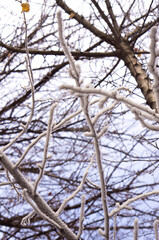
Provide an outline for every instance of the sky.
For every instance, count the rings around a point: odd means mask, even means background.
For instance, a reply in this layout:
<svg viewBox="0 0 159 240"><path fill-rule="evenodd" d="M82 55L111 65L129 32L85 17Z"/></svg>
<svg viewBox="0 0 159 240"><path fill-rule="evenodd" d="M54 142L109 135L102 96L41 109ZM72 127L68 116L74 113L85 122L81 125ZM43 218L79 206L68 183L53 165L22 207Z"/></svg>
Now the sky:
<svg viewBox="0 0 159 240"><path fill-rule="evenodd" d="M20 3L14 0L1 0L0 2L1 6L3 6L0 10L0 24L5 26L3 27L5 27L2 33L3 37L6 35L7 37L13 30L14 26L16 27L19 22L19 21L23 21L23 16L22 16ZM36 11L37 20L40 13L40 9L41 7L40 0L34 0L32 1L30 0L30 8L31 6L30 12L26 14L27 18L31 18L35 13ZM83 11L87 11L87 10L84 5L83 5L80 3L85 1L66 0L67 3L71 5L74 10L78 10L77 9L83 13ZM9 17L11 12L12 14L12 18L9 18L8 15ZM7 24L5 23L11 23L10 26ZM36 21L36 18L33 19ZM147 3L149 2L148 0ZM25 2L24 0L23 2ZM81 10L80 8L81 6ZM8 14L9 12L9 16Z"/></svg>

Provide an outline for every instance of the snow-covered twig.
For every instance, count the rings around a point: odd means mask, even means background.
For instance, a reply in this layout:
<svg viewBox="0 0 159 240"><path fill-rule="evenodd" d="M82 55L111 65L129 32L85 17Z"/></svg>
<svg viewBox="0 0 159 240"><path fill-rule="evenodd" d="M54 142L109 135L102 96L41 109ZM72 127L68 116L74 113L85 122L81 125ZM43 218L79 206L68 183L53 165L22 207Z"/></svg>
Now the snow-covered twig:
<svg viewBox="0 0 159 240"><path fill-rule="evenodd" d="M80 184L79 185L75 191L68 197L64 200L60 207L57 211L56 214L59 215L63 210L68 201L69 201L74 198L77 194L82 188L84 183L85 183L86 178L88 174L88 172L94 160L93 157L95 156L93 155L89 164L86 169Z"/></svg>
<svg viewBox="0 0 159 240"><path fill-rule="evenodd" d="M126 202L121 205L118 204L118 207L117 207L109 213L110 218L111 217L115 215L117 213L123 209L131 209L129 210L133 209L127 205L131 204L132 202L136 202L134 201L150 196L155 194L159 194L159 190L154 190L156 191L153 191L141 194L137 196L127 200Z"/></svg>
<svg viewBox="0 0 159 240"><path fill-rule="evenodd" d="M149 120L153 121L154 120L154 116L149 114L150 113L146 113L141 110L138 109L134 107L130 107L129 105L129 108L134 115L135 115L135 119L140 121L140 122L142 126L147 128L148 129L155 131L159 131L159 125L154 125L146 122L146 119Z"/></svg>
<svg viewBox="0 0 159 240"><path fill-rule="evenodd" d="M82 233L83 229L84 214L85 200L85 195L82 195L81 200L81 209L79 221L79 230L77 236L79 240Z"/></svg>
<svg viewBox="0 0 159 240"><path fill-rule="evenodd" d="M9 160L9 158L4 154L2 150L0 150L0 162L5 169L7 169L14 178L21 188L22 189L27 189L22 193L26 196L28 196L30 200L30 201L34 202L35 209L39 209L45 216L44 217L47 221L47 217L53 221L52 224L55 226L57 222L57 227L59 227L58 230L62 229L60 233L65 239L68 239L77 240L77 235L73 233L71 229L60 219L52 209L40 195L39 193L35 193L35 195L33 195L33 191L34 189L32 185L23 175L19 170L18 168L15 168L13 162ZM53 222L55 222L55 224L53 224Z"/></svg>
<svg viewBox="0 0 159 240"><path fill-rule="evenodd" d="M113 231L113 240L116 240L116 228L117 226L116 225L117 213L114 217Z"/></svg>
<svg viewBox="0 0 159 240"><path fill-rule="evenodd" d="M155 236L155 240L159 240L158 230L159 220L155 220L154 223Z"/></svg>
<svg viewBox="0 0 159 240"><path fill-rule="evenodd" d="M58 224L53 220L43 213L42 212L33 202L29 197L27 191L27 189L23 189L23 193L22 193L25 200L31 205L35 212L39 214L42 218L49 222L58 229L61 230L61 228L59 224Z"/></svg>
<svg viewBox="0 0 159 240"><path fill-rule="evenodd" d="M134 221L134 240L138 240L138 230L139 228L138 223L138 219L137 217Z"/></svg>
<svg viewBox="0 0 159 240"><path fill-rule="evenodd" d="M62 89L68 89L73 91L76 92L81 93L79 94L83 95L87 94L86 95L90 94L91 95L96 94L104 96L108 98L117 100L119 102L123 102L125 105L133 107L143 112L142 114L145 114L145 118L147 113L148 115L147 116L149 116L148 119L151 117L153 120L159 122L159 114L154 111L156 110L153 110L149 107L138 103L130 98L126 98L126 97L118 93L117 90L108 91L100 89L90 88L83 88L70 85L66 84L64 84L59 87Z"/></svg>
<svg viewBox="0 0 159 240"><path fill-rule="evenodd" d="M15 168L19 166L22 161L28 153L31 148L35 146L34 145L42 138L45 137L45 136L47 132L48 131L45 131L38 136L38 137L33 140L31 144L28 145L28 146L22 155L19 160L15 165ZM81 107L79 110L67 116L58 123L55 126L54 124L54 129L53 127L52 132L56 132L61 127L68 122L73 118L78 115L83 111ZM99 100L97 99L95 100L94 100L89 104L92 105L98 102Z"/></svg>
<svg viewBox="0 0 159 240"><path fill-rule="evenodd" d="M21 225L24 226L31 224L30 223L30 219L35 215L35 211L33 211L30 213L21 220Z"/></svg>
<svg viewBox="0 0 159 240"><path fill-rule="evenodd" d="M94 125L96 123L100 116L101 116L108 111L109 111L115 108L115 106L119 103L116 101L115 100L112 104L104 108L96 114L92 121Z"/></svg>
<svg viewBox="0 0 159 240"><path fill-rule="evenodd" d="M25 14L23 11L24 20L25 30L25 39L26 55L26 59L25 57L26 65L27 72L29 79L29 80L31 87L32 101L31 112L27 122L25 125L22 125L22 131L20 131L20 132L12 141L2 148L3 151L7 150L10 147L26 132L31 121L34 114L35 99L34 94L34 80L32 71L30 58L29 54L28 45L27 28L27 24Z"/></svg>
<svg viewBox="0 0 159 240"><path fill-rule="evenodd" d="M89 112L89 97L86 93L85 96L79 95L80 102L87 122L90 130L90 133L94 140L94 145L96 156L98 170L100 179L101 189L101 195L103 208L104 214L104 232L102 232L107 240L108 238L109 240L109 219L108 212L107 197L107 193L105 181L103 168L102 165L100 151L98 139L98 134L97 134ZM59 34L60 42L63 48L64 52L67 57L70 64L70 75L74 78L77 87L80 87L80 82L81 84L80 77L80 69L78 65L76 64L74 59L71 54L69 49L65 41L64 35L63 32L63 24L61 15L61 11L59 11L57 15L58 20ZM80 88L82 93L82 88ZM100 232L103 230L99 231Z"/></svg>
<svg viewBox="0 0 159 240"><path fill-rule="evenodd" d="M19 203L19 198L21 195L21 194L18 190L14 183L12 182L10 178L8 169L6 169L6 176L10 183L11 183L12 187L12 189L14 189L16 191L17 195L17 200Z"/></svg>
<svg viewBox="0 0 159 240"><path fill-rule="evenodd" d="M77 66L75 61L66 43L63 33L63 23L60 9L57 13L58 25L59 39L65 55L67 58L70 64L70 75L76 80L76 84L79 85L78 79L79 77L79 71L77 70Z"/></svg>
<svg viewBox="0 0 159 240"><path fill-rule="evenodd" d="M43 160L41 164L42 165L38 165L40 169L39 175L36 181L35 180L34 188L34 192L35 194L38 185L43 175L46 162L47 158L48 147L49 145L49 141L52 130L52 122L53 114L54 110L57 105L58 104L53 104L50 109L50 113L48 122L48 126L46 136L46 140L44 150L44 155Z"/></svg>
<svg viewBox="0 0 159 240"><path fill-rule="evenodd" d="M9 182L11 181L7 182L0 183L0 188L2 186L15 184L17 182L13 181Z"/></svg>
<svg viewBox="0 0 159 240"><path fill-rule="evenodd" d="M86 181L90 183L93 187L99 190L101 189L100 186L94 183L90 180L87 178Z"/></svg>
<svg viewBox="0 0 159 240"><path fill-rule="evenodd" d="M154 79L154 83L152 85L153 91L155 95L156 99L157 112L158 111L159 113L159 70L157 68L158 62L157 64L157 60L159 53L158 55L157 43L158 39L157 34L157 26L155 26L151 28L150 35L151 42L150 45L150 62L149 60L148 67L151 74L152 74Z"/></svg>

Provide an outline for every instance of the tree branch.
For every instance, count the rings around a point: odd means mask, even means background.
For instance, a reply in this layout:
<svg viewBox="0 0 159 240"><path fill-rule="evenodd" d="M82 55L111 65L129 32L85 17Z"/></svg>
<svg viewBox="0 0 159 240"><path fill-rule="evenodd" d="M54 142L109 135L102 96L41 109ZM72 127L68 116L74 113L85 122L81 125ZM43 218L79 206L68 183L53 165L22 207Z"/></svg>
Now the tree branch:
<svg viewBox="0 0 159 240"><path fill-rule="evenodd" d="M29 182L22 174L18 169L14 167L14 165L0 149L0 162L3 166L4 168L8 170L11 175L13 176L16 181L21 187L22 189L26 189L28 195L33 201L43 214L44 214L50 218L54 221L60 226L62 230L60 230L58 229L62 235L63 236L67 239L70 240L77 240L77 237L67 226L56 214L51 208L39 194L40 193L33 194L34 189L32 185Z"/></svg>

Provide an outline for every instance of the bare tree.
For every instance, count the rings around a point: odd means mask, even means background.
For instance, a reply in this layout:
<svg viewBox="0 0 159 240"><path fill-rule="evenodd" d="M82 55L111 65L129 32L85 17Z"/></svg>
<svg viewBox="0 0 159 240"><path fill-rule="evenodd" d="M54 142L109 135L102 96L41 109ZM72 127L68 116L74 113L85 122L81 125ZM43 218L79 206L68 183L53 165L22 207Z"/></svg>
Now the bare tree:
<svg viewBox="0 0 159 240"><path fill-rule="evenodd" d="M134 239L139 239L141 235L146 239L158 238L158 191L158 144L159 116L158 81L159 77L157 60L159 55L157 33L159 1L144 2L135 0L126 2L105 0L101 1L78 1L77 6L71 6L69 1L55 0L57 1L45 1L29 2L15 1L15 5L22 8L17 15L13 8L9 13L9 7L1 6L6 13L2 19L0 44L1 48L0 61L1 106L0 111L1 130L0 128L1 144L0 156L1 170L1 211L0 215L1 239ZM6 26L9 30L6 35ZM12 19L8 23L6 19Z"/></svg>

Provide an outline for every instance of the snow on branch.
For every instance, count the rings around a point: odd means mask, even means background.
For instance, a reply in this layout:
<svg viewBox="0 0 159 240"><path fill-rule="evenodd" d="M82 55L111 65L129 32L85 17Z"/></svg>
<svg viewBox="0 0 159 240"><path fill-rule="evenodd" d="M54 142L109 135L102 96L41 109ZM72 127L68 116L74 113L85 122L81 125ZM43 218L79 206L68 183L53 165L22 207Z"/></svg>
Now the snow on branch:
<svg viewBox="0 0 159 240"><path fill-rule="evenodd" d="M81 182L75 191L68 197L64 200L60 207L57 211L56 214L59 215L64 209L64 208L68 201L69 201L74 198L77 194L82 188L84 184L87 177L88 172L94 160L93 157L95 156L92 156L91 160L87 168L86 169Z"/></svg>
<svg viewBox="0 0 159 240"><path fill-rule="evenodd" d="M99 146L98 137L99 137L94 126L93 121L90 115L89 110L90 105L89 102L89 95L85 93L85 96L80 95L75 97L79 97L81 106L86 120L90 130L90 133L93 138L94 142L94 146L96 157L97 165L100 179L101 189L101 195L103 207L104 217L104 230L102 233L104 234L105 238L109 239L109 219L108 212L107 197L107 193L105 180L103 168L101 158L100 148ZM61 13L61 11L58 11L57 16L58 21L58 25L59 37L61 45L66 56L67 57L70 64L70 68L69 73L74 80L75 80L76 86L80 88L82 92L82 88L80 87L81 83L81 73L79 65L77 64L76 63L65 41L63 30L63 23ZM99 134L102 135L107 129L107 127L105 127L103 131L103 132Z"/></svg>
<svg viewBox="0 0 159 240"><path fill-rule="evenodd" d="M157 131L159 130L159 126L158 125L150 124L145 122L146 118L147 120L156 121L158 124L159 122L159 114L157 113L149 107L138 103L130 98L126 98L125 96L118 93L118 89L112 90L113 91L108 91L100 89L90 88L92 87L86 88L82 87L78 87L66 84L64 84L59 87L62 89L68 89L77 93L80 93L81 96L86 94L87 95L92 95L97 94L103 97L106 97L106 99L110 98L115 100L119 103L121 102L125 104L135 116L136 119L140 121L143 126L151 130ZM89 136L92 136L90 133Z"/></svg>
<svg viewBox="0 0 159 240"><path fill-rule="evenodd" d="M21 220L21 225L24 226L31 224L30 223L30 219L36 214L34 210L26 216Z"/></svg>
<svg viewBox="0 0 159 240"><path fill-rule="evenodd" d="M30 200L28 193L27 194L27 189L23 189L23 193L22 193L25 200L31 205L35 212L39 214L42 218L49 222L58 229L61 230L62 230L61 226L49 217L43 213L42 212L33 202L31 198ZM29 216L29 219L33 214L33 212L31 212ZM24 224L24 220L23 218L22 224Z"/></svg>
<svg viewBox="0 0 159 240"><path fill-rule="evenodd" d="M66 43L63 33L63 23L60 9L57 13L58 25L59 39L65 55L67 57L70 64L70 72L69 72L72 77L76 80L77 85L79 84L78 80L80 71L80 68L78 68L74 59Z"/></svg>
<svg viewBox="0 0 159 240"><path fill-rule="evenodd" d="M79 240L80 238L80 237L83 231L83 227L84 215L85 199L85 195L82 195L81 200L81 209L79 221L79 230L77 236Z"/></svg>
<svg viewBox="0 0 159 240"><path fill-rule="evenodd" d="M138 223L138 219L137 217L134 221L134 240L138 240L138 233L139 227Z"/></svg>
<svg viewBox="0 0 159 240"><path fill-rule="evenodd" d="M156 99L157 110L159 113L159 69L158 71L159 64L157 62L159 55L159 49L157 49L157 43L158 39L157 34L157 26L155 26L151 28L150 35L151 42L150 45L150 60L148 64L148 68L150 72L153 76L154 80L154 84L153 82L152 86Z"/></svg>
<svg viewBox="0 0 159 240"><path fill-rule="evenodd" d="M159 224L159 220L155 220L154 223L155 236L155 240L159 240L159 236L158 231L159 227L158 229Z"/></svg>
<svg viewBox="0 0 159 240"><path fill-rule="evenodd" d="M34 194L35 194L37 187L44 173L44 170L47 159L47 155L49 143L50 138L52 130L53 125L52 124L53 113L55 108L57 105L56 103L52 105L50 109L50 113L48 122L48 126L46 136L46 140L44 150L44 155L43 160L40 166L39 164L38 166L40 170L39 175L36 181L35 180L34 189Z"/></svg>
<svg viewBox="0 0 159 240"><path fill-rule="evenodd" d="M142 105L119 93L120 90L129 90L123 87L111 91L107 91L91 87L91 83L89 86L82 86L81 75L81 69L74 59L66 42L63 31L63 23L61 13L59 10L57 14L58 23L59 39L65 55L67 57L70 64L69 74L75 81L75 86L64 84L59 88L62 89L71 90L80 101L80 109L77 111L67 116L57 124L52 124L54 110L57 104L51 106L47 129L35 139L32 142L26 149L19 160L15 165L3 154L3 151L9 148L22 134L26 132L34 114L34 107L35 103L34 94L34 82L28 48L27 29L25 15L24 13L25 31L26 55L26 66L32 94L32 101L31 112L28 120L22 131L7 145L0 152L0 161L6 169L6 174L9 182L0 185L11 184L20 197L22 195L27 202L31 205L34 210L22 219L22 225L29 224L31 218L36 212L44 219L50 223L62 233L63 232L67 239L80 239L83 229L85 198L84 194L81 199L81 210L79 220L79 230L76 236L61 220L59 216L64 209L67 203L75 197L81 190L86 180L90 168L93 162L93 156L83 175L81 182L73 193L63 201L56 213L55 213L37 192L38 185L43 176L45 167L48 157L48 150L51 133L52 133L59 129L64 124L83 112L89 128L88 132L85 132L85 136L93 137L95 154L100 180L100 187L88 181L94 186L101 190L101 197L103 206L104 218L104 232L102 229L98 229L98 233L106 239L109 239L109 219L114 216L114 228L113 239L115 240L116 236L116 218L118 213L123 209L133 209L128 205L133 202L148 196L155 194L159 194L159 190L141 194L141 195L129 199L121 205L117 203L115 208L109 214L108 210L107 197L107 190L102 163L101 152L99 142L102 135L106 133L108 127L106 122L101 130L97 133L95 126L101 116L107 112L112 110L120 103L124 103L141 123L146 128L157 131L159 130L159 125L149 124L145 120L159 122L159 114L147 106ZM31 148L44 136L46 136L43 159L39 166L40 172L33 186L21 173L18 169L18 167ZM151 42L150 49L151 57L149 65L149 69L154 78L153 90L157 100L157 109L159 113L159 73L157 70L157 56L159 56L159 52L157 49L157 27L153 27L150 34ZM100 110L92 117L90 113L91 105L98 103ZM134 240L138 240L138 220L135 218L134 225ZM156 220L154 226L157 240L158 220ZM109 99L113 100L111 105L104 107L104 105ZM90 99L90 95L96 95L96 99L91 102ZM15 183L19 184L22 194L17 189ZM11 181L9 174L10 172L16 181Z"/></svg>
<svg viewBox="0 0 159 240"><path fill-rule="evenodd" d="M32 185L24 176L19 170L18 168L15 168L13 162L5 155L1 149L0 150L0 162L3 166L3 167L9 171L9 172L14 178L21 188L22 189L22 193L24 197L38 214L39 214L45 219L51 223L59 230L60 234L66 238L67 239L77 240L77 237L68 227L56 214L43 198L41 197L39 193L32 194L34 189Z"/></svg>
<svg viewBox="0 0 159 240"><path fill-rule="evenodd" d="M153 191L141 194L137 196L130 199L129 199L121 205L117 204L119 205L113 210L109 213L110 218L111 217L115 215L116 214L121 211L121 210L127 208L125 209L130 209L131 211L131 207L129 206L128 205L133 202L140 199L147 197L152 195L159 194L159 190L154 190L156 191Z"/></svg>
<svg viewBox="0 0 159 240"><path fill-rule="evenodd" d="M29 152L31 148L33 148L40 139L46 136L47 132L48 131L46 131L42 132L42 133L38 135L38 137L33 140L28 146L20 158L15 165L15 168L17 168ZM73 118L80 114L82 112L82 108L80 108L80 109L73 113L72 113L61 120L59 123L55 124L53 130L52 128L52 133L55 132L62 126L68 122ZM91 100L90 105L93 105L99 101L100 100L96 99L92 101Z"/></svg>

